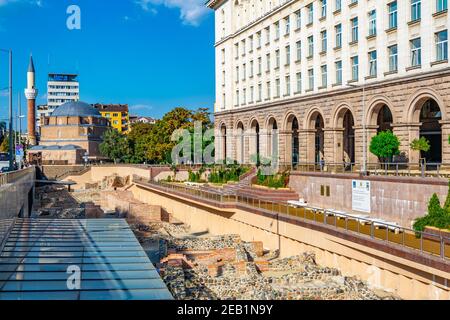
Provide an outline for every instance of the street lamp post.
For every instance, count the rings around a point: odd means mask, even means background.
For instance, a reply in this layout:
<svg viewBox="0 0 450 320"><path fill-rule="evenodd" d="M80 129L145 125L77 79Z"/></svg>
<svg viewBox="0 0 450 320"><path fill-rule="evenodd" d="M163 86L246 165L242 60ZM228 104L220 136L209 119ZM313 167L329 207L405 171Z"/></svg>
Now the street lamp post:
<svg viewBox="0 0 450 320"><path fill-rule="evenodd" d="M0 51L9 53L9 155L9 170L12 171L13 169L13 156L14 152L13 137L13 122L12 117L13 119L12 112L12 79L13 81L12 74L12 50L0 49Z"/></svg>

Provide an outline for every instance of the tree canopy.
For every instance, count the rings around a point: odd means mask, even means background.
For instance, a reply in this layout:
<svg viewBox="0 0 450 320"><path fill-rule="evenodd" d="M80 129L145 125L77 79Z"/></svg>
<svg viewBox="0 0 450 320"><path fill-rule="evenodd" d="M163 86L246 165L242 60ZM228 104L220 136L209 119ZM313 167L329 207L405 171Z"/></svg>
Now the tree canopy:
<svg viewBox="0 0 450 320"><path fill-rule="evenodd" d="M202 108L194 111L179 107L164 115L162 119L153 124L138 123L133 125L128 136L122 135L117 132L113 133L110 129L104 136L104 141L101 146L101 151L103 155L113 160L118 160L131 163L141 163L145 162L150 164L159 163L171 163L171 152L177 142L171 140L173 132L178 129L186 129L193 135L195 122L197 121L201 122L203 132L213 127L208 109Z"/></svg>

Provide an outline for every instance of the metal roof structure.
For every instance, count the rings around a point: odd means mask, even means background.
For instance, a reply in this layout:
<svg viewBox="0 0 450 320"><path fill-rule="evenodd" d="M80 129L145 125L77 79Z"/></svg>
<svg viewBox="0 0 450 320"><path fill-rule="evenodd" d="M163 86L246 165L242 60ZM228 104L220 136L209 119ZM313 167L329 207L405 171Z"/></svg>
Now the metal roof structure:
<svg viewBox="0 0 450 320"><path fill-rule="evenodd" d="M52 112L51 116L54 117L64 116L65 117L101 117L100 113L97 109L86 103L79 101L73 101L71 102L67 102L58 107Z"/></svg>
<svg viewBox="0 0 450 320"><path fill-rule="evenodd" d="M62 220L56 219L17 219L9 232L0 254L0 300L172 300L172 296L125 220L119 219Z"/></svg>

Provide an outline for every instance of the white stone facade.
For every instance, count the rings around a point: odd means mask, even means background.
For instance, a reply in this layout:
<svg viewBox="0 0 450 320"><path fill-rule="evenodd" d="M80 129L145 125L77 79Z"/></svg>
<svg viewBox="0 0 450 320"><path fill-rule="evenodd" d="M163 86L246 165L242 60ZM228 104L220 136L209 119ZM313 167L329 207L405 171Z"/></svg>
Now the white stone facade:
<svg viewBox="0 0 450 320"><path fill-rule="evenodd" d="M207 5L215 10L216 54L216 102L215 106L217 153L220 159L227 157L248 162L249 155L259 148L259 153L269 155L270 135L267 131L273 128L269 115L273 116L279 130L279 157L281 162L290 163L293 150L289 151L292 140L292 116L298 121L298 137L299 160L313 162L322 157L331 162L343 160L342 149L349 148L347 138L341 139L351 131L353 136L351 161L360 162L364 154L361 134L367 134L365 146L380 126L376 120L384 104L392 114L391 128L401 139L402 151L408 159L415 161L421 156L407 149L413 138L436 133L419 130L421 123L418 114L427 99L433 99L441 110L439 117L442 132L447 132L448 93L444 87L450 72L448 58L448 30L447 0L313 0L261 0L211 0ZM434 157L433 161L450 161L447 138L442 135L441 158ZM313 123L317 118L318 113L323 121L320 139ZM342 122L346 111L351 113L352 121L351 130ZM314 140L320 140L321 152L317 155L305 149L314 149ZM256 122L262 134L256 148L254 140ZM231 143L239 133L239 128L248 133L236 143ZM226 132L228 147L223 146L223 133Z"/></svg>

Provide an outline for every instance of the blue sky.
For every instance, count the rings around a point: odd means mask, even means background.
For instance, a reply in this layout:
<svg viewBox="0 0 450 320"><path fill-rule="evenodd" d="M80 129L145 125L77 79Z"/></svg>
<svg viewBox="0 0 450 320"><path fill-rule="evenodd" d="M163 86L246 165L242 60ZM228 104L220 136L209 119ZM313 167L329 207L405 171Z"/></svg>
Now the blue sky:
<svg viewBox="0 0 450 320"><path fill-rule="evenodd" d="M14 52L14 101L16 106L17 92L21 93L22 105L25 105L23 90L26 85L26 73L30 52L32 52L36 68L39 93L38 104L46 103L46 81L48 72L66 72L79 74L81 100L90 103L126 103L130 105L131 113L159 117L174 107L181 106L194 109L201 107L213 108L214 98L214 25L213 12L204 7L204 0L31 0L0 0L0 48L12 48ZM66 12L68 5L78 5L81 10L81 30L69 30L66 26L66 21L69 16ZM0 53L0 89L8 86L7 54ZM0 120L7 116L7 92L0 90Z"/></svg>

